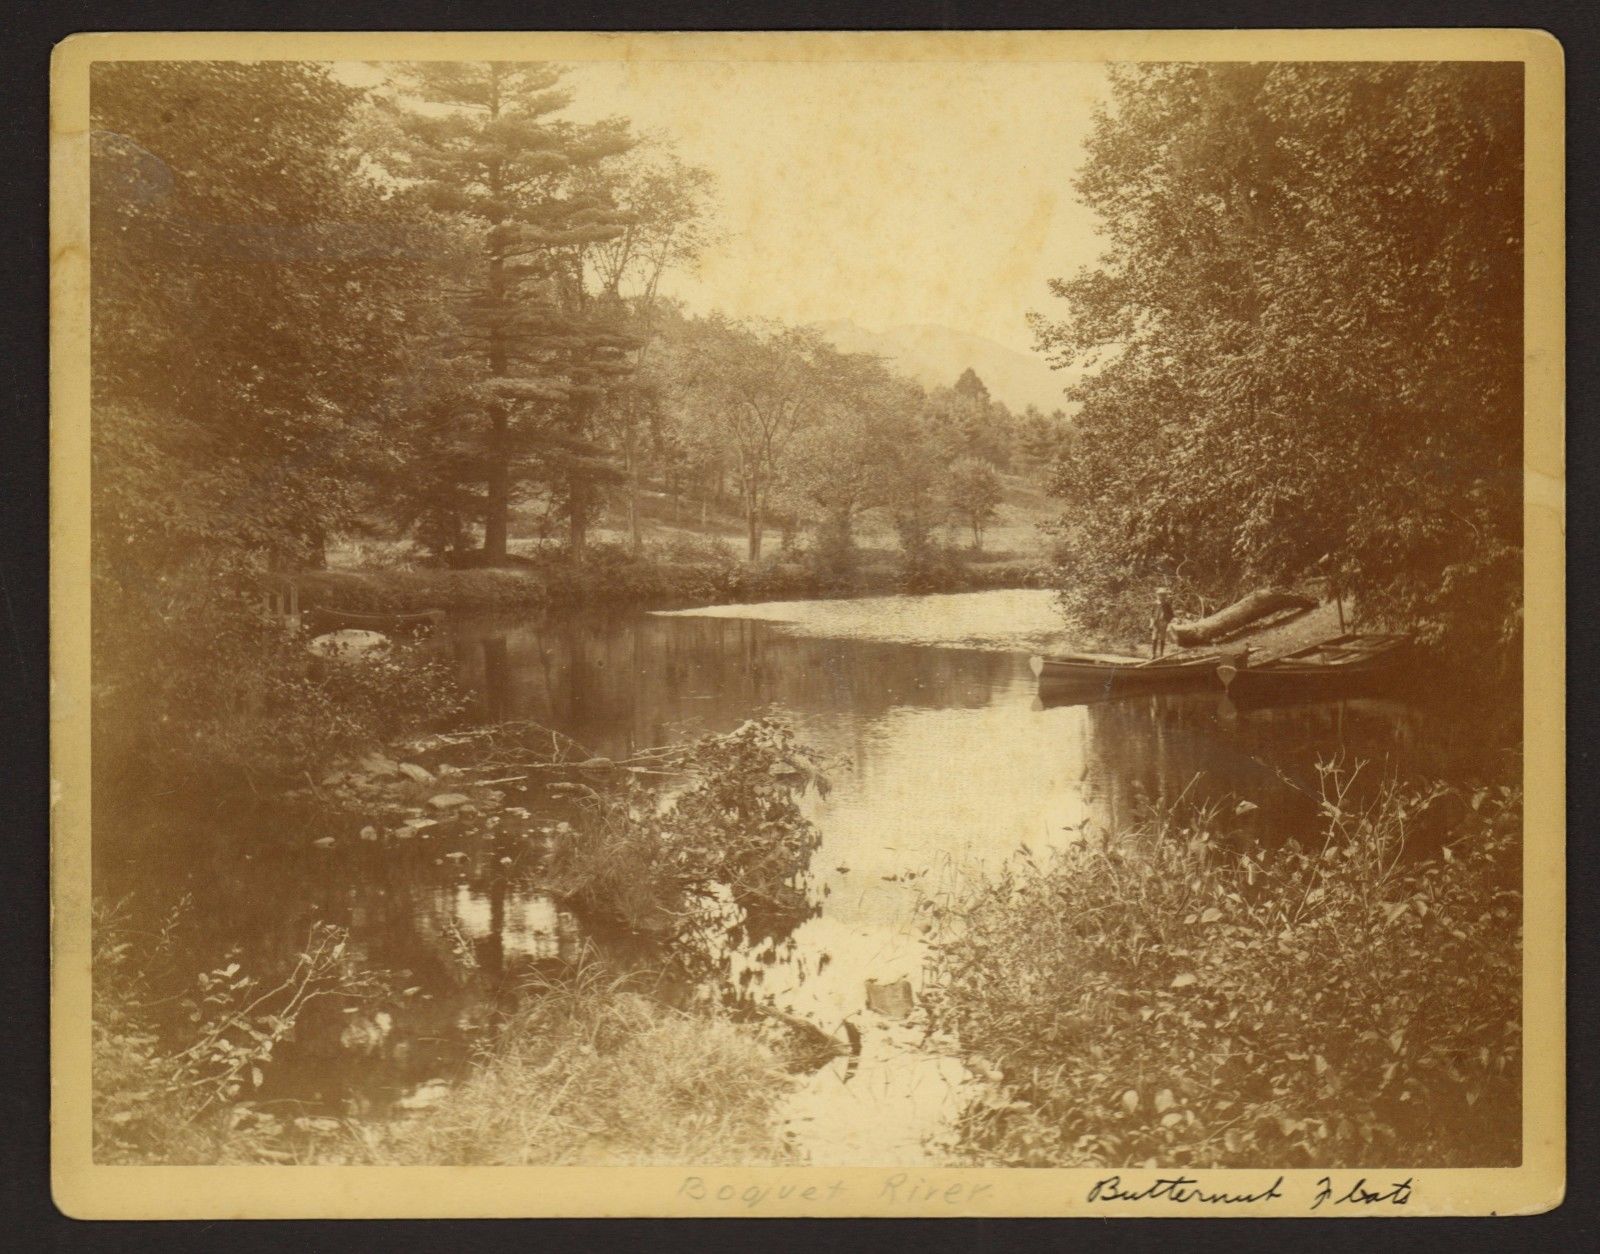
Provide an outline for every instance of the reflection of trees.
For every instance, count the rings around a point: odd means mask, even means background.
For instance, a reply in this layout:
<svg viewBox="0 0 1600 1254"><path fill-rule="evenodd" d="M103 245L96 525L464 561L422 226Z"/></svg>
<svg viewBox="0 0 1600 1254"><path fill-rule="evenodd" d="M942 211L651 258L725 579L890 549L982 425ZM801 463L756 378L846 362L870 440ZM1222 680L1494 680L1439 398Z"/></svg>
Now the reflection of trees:
<svg viewBox="0 0 1600 1254"><path fill-rule="evenodd" d="M866 720L897 707L979 707L988 703L997 684L1015 674L1017 659L1004 653L797 636L768 623L744 619L639 617L623 620L569 616L516 625L498 624L482 636L482 669L470 663L461 670L465 683L495 692L483 702L498 717L527 717L556 726L596 752L611 756L736 726L757 709L774 705L803 715L835 713ZM504 654L489 660L497 640L504 640Z"/></svg>
<svg viewBox="0 0 1600 1254"><path fill-rule="evenodd" d="M1401 701L1361 697L1237 711L1219 694L1210 691L1129 697L1085 706L1088 797L1097 821L1110 828L1141 818L1150 806L1171 804L1181 793L1190 801L1251 800L1258 808L1236 824L1245 834L1272 841L1309 833L1315 826L1321 786L1317 763L1337 760L1350 768L1364 761L1355 795L1366 796L1385 779L1449 776L1462 770L1462 758L1451 751L1453 722Z"/></svg>
<svg viewBox="0 0 1600 1254"><path fill-rule="evenodd" d="M511 676L506 637L502 635L484 637L481 641L483 660L483 691L486 714L489 721L499 721L509 716L507 712L512 703Z"/></svg>

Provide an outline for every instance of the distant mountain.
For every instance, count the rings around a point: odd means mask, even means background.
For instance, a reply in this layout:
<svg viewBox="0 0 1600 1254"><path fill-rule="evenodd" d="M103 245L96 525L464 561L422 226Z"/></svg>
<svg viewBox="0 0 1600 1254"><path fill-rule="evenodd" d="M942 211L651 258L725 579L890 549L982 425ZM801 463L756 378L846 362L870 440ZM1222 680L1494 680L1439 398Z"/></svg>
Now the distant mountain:
<svg viewBox="0 0 1600 1254"><path fill-rule="evenodd" d="M1069 372L1051 370L1041 357L1017 351L991 340L944 326L912 323L876 333L845 319L818 324L819 328L840 351L880 356L895 368L929 388L952 386L965 369L972 368L994 397L1019 413L1030 402L1046 412L1065 405L1061 392L1074 378Z"/></svg>

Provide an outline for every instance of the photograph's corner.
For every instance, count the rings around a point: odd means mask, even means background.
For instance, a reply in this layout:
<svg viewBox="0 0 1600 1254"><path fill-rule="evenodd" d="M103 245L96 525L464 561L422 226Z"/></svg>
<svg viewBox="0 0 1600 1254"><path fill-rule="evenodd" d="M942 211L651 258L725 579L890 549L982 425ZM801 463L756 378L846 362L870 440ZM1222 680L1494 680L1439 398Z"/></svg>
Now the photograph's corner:
<svg viewBox="0 0 1600 1254"><path fill-rule="evenodd" d="M65 1218L79 1222L96 1222L124 1217L122 1212L107 1204L108 1194L94 1185L93 1178L96 1169L92 1164L73 1161L63 1161L58 1145L52 1157L50 1183L50 1200L57 1211Z"/></svg>
<svg viewBox="0 0 1600 1254"><path fill-rule="evenodd" d="M1545 1170L1531 1172L1528 1181L1528 1196L1525 1202L1509 1213L1509 1217L1529 1217L1549 1214L1563 1207L1567 1201L1567 1173L1566 1164L1563 1158Z"/></svg>
<svg viewBox="0 0 1600 1254"><path fill-rule="evenodd" d="M85 31L71 33L53 44L50 49L50 80L53 92L59 92L76 84L82 76L86 78L88 65L100 54L108 50L108 40L114 41L117 36Z"/></svg>
<svg viewBox="0 0 1600 1254"><path fill-rule="evenodd" d="M1564 78L1566 62L1565 46L1558 35L1545 28L1526 28L1516 32L1523 54L1523 58L1530 69Z"/></svg>

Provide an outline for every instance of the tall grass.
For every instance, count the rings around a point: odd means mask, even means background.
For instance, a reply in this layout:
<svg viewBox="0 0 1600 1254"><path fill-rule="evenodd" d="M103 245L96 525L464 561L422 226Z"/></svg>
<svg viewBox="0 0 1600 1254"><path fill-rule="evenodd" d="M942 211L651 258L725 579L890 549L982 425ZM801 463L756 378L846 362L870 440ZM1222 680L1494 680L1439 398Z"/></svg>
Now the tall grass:
<svg viewBox="0 0 1600 1254"><path fill-rule="evenodd" d="M762 1165L784 1162L790 1153L774 1119L774 1106L792 1082L774 1051L751 1030L710 1013L679 1009L600 977L581 975L569 983L539 991L485 1052L471 1074L438 1109L418 1118L367 1127L352 1161L391 1164L523 1165L593 1163L620 1165L717 1164Z"/></svg>
<svg viewBox="0 0 1600 1254"><path fill-rule="evenodd" d="M936 987L928 998L933 1025L955 1034L976 1065L998 1082L961 1120L959 1153L973 1161L1022 1165L1252 1166L1503 1165L1520 1160L1520 793L1509 787L1474 793L1448 843L1431 852L1413 848L1438 796L1387 789L1369 805L1354 804L1348 776L1325 767L1321 843L1253 856L1234 851L1219 835L1214 811L1162 817L1132 832L1091 834L1046 864L1022 857L951 906L934 905Z"/></svg>

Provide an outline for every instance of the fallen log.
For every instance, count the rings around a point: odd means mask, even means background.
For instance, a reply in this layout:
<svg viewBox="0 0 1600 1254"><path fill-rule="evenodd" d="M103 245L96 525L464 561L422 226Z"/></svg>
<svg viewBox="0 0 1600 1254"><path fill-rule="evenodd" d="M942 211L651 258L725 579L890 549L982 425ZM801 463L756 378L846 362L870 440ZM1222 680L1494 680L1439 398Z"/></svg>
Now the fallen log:
<svg viewBox="0 0 1600 1254"><path fill-rule="evenodd" d="M1288 610L1308 610L1316 607L1317 599L1282 588L1259 589L1206 618L1190 622L1172 624L1171 631L1176 644L1185 647L1214 643L1268 616Z"/></svg>

